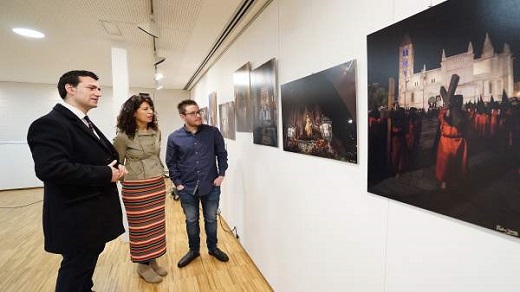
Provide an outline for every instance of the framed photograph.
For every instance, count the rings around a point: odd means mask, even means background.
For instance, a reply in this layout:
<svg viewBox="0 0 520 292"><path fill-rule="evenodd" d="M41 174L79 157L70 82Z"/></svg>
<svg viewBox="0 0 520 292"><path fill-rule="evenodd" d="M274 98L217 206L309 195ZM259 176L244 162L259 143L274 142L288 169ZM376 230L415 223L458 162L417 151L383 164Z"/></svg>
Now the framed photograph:
<svg viewBox="0 0 520 292"><path fill-rule="evenodd" d="M236 132L252 132L253 128L253 105L251 96L250 91L251 82L250 81L250 76L251 66L249 62L248 62L234 72L233 76L234 92L235 97L236 117Z"/></svg>
<svg viewBox="0 0 520 292"><path fill-rule="evenodd" d="M200 114L202 119L202 123L204 124L208 124L208 107L202 107L204 108L199 108Z"/></svg>
<svg viewBox="0 0 520 292"><path fill-rule="evenodd" d="M520 39L517 33L520 29L520 6L517 0L476 1L450 0L367 36L368 63L368 192L380 195L516 237L520 235L520 198L517 194L520 189L520 63Z"/></svg>
<svg viewBox="0 0 520 292"><path fill-rule="evenodd" d="M293 152L343 161L357 163L357 133L356 110L356 60L352 60L309 76L281 85L281 91L283 138L283 146L285 151Z"/></svg>
<svg viewBox="0 0 520 292"><path fill-rule="evenodd" d="M253 111L254 115L253 126L253 140L254 144L278 147L278 103L276 75L276 60L273 58L252 71L251 76L251 86L253 97Z"/></svg>
<svg viewBox="0 0 520 292"><path fill-rule="evenodd" d="M235 140L235 135L236 130L235 123L235 103L236 102L232 101L219 105L220 123L220 130L224 138L229 138L227 139Z"/></svg>
<svg viewBox="0 0 520 292"><path fill-rule="evenodd" d="M209 125L211 125L217 127L218 127L218 125L217 118L218 120L217 111L217 93L215 92L213 92L209 94Z"/></svg>

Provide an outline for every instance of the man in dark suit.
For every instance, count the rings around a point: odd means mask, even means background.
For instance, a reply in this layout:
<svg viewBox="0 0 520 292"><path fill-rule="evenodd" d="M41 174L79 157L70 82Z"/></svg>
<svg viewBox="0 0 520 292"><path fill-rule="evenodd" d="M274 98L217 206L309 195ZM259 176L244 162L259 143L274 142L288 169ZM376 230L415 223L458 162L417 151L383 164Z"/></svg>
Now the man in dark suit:
<svg viewBox="0 0 520 292"><path fill-rule="evenodd" d="M101 94L97 75L88 71L69 71L61 77L58 84L58 91L64 102L56 105L51 112L33 122L29 129L27 138L34 162L36 175L44 184L43 215L43 228L45 240L45 251L63 255L56 283L56 291L91 291L93 284L92 278L99 254L103 251L106 242L113 240L123 233L122 214L116 183L118 179L126 174L126 168L117 164L118 154L114 147L86 115L89 110L97 106Z"/></svg>

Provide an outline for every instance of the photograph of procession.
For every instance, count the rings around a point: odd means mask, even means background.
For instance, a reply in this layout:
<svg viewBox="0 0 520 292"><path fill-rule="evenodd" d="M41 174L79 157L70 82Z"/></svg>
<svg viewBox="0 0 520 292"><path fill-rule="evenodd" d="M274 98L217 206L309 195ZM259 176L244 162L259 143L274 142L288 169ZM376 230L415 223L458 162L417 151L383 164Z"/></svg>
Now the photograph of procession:
<svg viewBox="0 0 520 292"><path fill-rule="evenodd" d="M286 151L343 161L357 164L357 132L356 109L356 59L347 62L287 83L281 86L282 119L283 123L283 147Z"/></svg>
<svg viewBox="0 0 520 292"><path fill-rule="evenodd" d="M520 5L514 0L477 1L449 0L367 36L368 63L368 191L372 193L455 218L519 238L520 226L520 99L520 17Z"/></svg>

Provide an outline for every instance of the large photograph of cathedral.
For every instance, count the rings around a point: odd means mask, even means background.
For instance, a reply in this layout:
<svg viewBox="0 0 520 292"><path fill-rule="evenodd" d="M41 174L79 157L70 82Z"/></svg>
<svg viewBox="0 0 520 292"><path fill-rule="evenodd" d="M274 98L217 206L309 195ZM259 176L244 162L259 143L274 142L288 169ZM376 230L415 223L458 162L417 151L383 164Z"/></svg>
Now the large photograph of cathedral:
<svg viewBox="0 0 520 292"><path fill-rule="evenodd" d="M356 110L356 61L352 60L306 77L281 85L282 118L283 130L283 147L285 151L333 159L357 164L357 133Z"/></svg>
<svg viewBox="0 0 520 292"><path fill-rule="evenodd" d="M251 91L253 99L253 140L254 144L278 147L278 104L276 70L276 60L274 58L254 69L251 73Z"/></svg>
<svg viewBox="0 0 520 292"><path fill-rule="evenodd" d="M520 30L520 6L517 0L476 0L472 1L450 0L367 36L368 62L368 192L380 195L516 237L520 236L520 198L517 194L520 186L520 39L517 35Z"/></svg>

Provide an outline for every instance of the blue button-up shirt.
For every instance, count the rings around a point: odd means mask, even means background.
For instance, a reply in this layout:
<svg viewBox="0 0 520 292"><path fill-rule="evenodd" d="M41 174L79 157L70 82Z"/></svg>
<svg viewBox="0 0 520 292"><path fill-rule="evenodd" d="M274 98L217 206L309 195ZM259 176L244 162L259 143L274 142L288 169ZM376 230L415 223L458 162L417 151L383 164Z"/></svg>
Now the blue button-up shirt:
<svg viewBox="0 0 520 292"><path fill-rule="evenodd" d="M203 124L201 124L195 134L188 131L183 127L175 131L168 136L166 156L166 162L172 182L176 185L183 185L189 191L193 193L197 193L201 196L208 194L213 189L213 180L219 176L224 176L228 167L227 160L227 152L225 148L224 140L219 130L215 127Z"/></svg>

